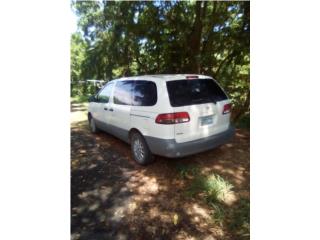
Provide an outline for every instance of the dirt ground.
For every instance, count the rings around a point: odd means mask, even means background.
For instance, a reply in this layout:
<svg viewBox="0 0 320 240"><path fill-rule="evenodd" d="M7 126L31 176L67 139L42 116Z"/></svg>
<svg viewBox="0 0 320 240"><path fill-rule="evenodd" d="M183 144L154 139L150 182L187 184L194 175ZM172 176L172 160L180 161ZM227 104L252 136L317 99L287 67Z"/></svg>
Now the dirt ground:
<svg viewBox="0 0 320 240"><path fill-rule="evenodd" d="M181 166L189 166L196 167L204 175L211 173L218 174L229 181L234 187L234 198L228 207L237 209L237 201L242 198L249 199L249 165L249 144L250 136L247 130L237 130L234 139L229 143L216 149L181 159L169 159L158 156L153 164L143 167L136 164L132 158L129 145L105 133L91 134L86 124L86 104L72 104L71 109L71 239L205 239L209 240L218 239L239 239L228 227L228 223L218 224L212 220L212 209L201 196L191 197L186 194L186 190L191 183L193 177L181 176Z"/></svg>

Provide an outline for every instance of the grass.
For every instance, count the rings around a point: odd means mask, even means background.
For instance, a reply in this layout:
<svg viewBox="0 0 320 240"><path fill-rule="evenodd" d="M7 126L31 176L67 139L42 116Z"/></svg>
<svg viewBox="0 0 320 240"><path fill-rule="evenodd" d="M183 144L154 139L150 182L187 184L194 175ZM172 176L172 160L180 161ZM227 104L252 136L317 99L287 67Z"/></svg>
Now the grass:
<svg viewBox="0 0 320 240"><path fill-rule="evenodd" d="M197 175L201 172L200 171L198 167L193 165L179 164L178 163L175 167L178 172L179 176L182 178L187 178L188 176L192 176Z"/></svg>
<svg viewBox="0 0 320 240"><path fill-rule="evenodd" d="M237 239L250 239L250 204L249 199L247 199L241 198L237 203L232 210L229 211L228 216L228 227L232 233L233 232L237 237Z"/></svg>
<svg viewBox="0 0 320 240"><path fill-rule="evenodd" d="M222 227L225 219L226 213L225 209L223 205L218 203L211 203L210 206L211 206L213 210L212 219L215 224L217 224Z"/></svg>
<svg viewBox="0 0 320 240"><path fill-rule="evenodd" d="M206 203L210 206L213 211L212 216L212 222L222 227L226 227L233 234L236 239L250 239L250 204L249 199L245 199L243 198L237 201L233 206L229 206L225 204L226 196L231 193L234 186L226 180L220 176L216 174L211 174L207 176L200 175L198 170L196 171L193 169L198 169L193 166L180 166L178 168L180 175L192 174L193 178L191 183L186 192L186 195L190 197L195 197L200 195L204 196Z"/></svg>
<svg viewBox="0 0 320 240"><path fill-rule="evenodd" d="M205 198L206 203L212 208L213 212L212 217L212 221L222 227L225 221L226 211L224 201L226 200L226 196L232 191L233 185L231 184L220 176L216 174L210 174L209 176L195 175L195 176L190 186L187 191L187 196L194 197L201 193Z"/></svg>
<svg viewBox="0 0 320 240"><path fill-rule="evenodd" d="M196 175L187 191L189 196L193 197L197 194L202 193L205 195L207 203L212 204L210 203L224 202L226 197L231 191L233 187L234 186L220 176L215 174L211 174L208 176Z"/></svg>
<svg viewBox="0 0 320 240"><path fill-rule="evenodd" d="M206 178L204 183L206 194L207 192L207 201L210 202L224 202L226 197L231 191L233 187L234 186L220 176L218 175L212 174L207 177Z"/></svg>

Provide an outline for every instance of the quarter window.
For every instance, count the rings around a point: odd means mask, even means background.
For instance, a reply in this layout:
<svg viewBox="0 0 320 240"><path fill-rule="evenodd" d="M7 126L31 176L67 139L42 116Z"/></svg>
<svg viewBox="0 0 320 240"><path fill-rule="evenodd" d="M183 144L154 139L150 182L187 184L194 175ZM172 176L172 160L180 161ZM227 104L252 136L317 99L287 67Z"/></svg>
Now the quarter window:
<svg viewBox="0 0 320 240"><path fill-rule="evenodd" d="M113 82L108 84L107 83L106 87L104 87L98 95L98 101L104 103L108 103L110 98L114 83Z"/></svg>
<svg viewBox="0 0 320 240"><path fill-rule="evenodd" d="M156 104L157 100L157 88L155 83L150 81L135 81L134 89L133 94L133 105L136 106L152 106Z"/></svg>

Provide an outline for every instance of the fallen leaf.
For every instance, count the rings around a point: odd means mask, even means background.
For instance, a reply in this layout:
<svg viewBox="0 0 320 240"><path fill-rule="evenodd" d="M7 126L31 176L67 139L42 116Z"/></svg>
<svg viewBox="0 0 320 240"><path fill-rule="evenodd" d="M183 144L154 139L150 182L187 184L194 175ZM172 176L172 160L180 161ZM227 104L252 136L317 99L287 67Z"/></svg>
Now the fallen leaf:
<svg viewBox="0 0 320 240"><path fill-rule="evenodd" d="M175 213L173 217L173 221L174 225L177 225L178 224L179 216Z"/></svg>

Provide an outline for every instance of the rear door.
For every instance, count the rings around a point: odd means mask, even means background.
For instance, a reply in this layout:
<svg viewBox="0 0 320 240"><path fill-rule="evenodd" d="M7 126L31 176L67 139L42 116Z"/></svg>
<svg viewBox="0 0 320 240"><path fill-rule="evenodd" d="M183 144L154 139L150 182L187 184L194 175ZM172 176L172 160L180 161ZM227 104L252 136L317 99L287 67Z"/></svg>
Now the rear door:
<svg viewBox="0 0 320 240"><path fill-rule="evenodd" d="M146 136L150 136L151 132L153 132L154 128L155 120L157 113L154 106L155 106L158 100L157 87L155 82L146 80L139 80L135 82L133 92L132 100L131 117L131 127L138 129L142 134ZM162 131L161 132L162 134L166 134Z"/></svg>
<svg viewBox="0 0 320 240"><path fill-rule="evenodd" d="M201 139L224 131L228 129L230 120L230 112L223 113L225 105L229 106L230 102L221 87L212 79L186 79L182 80L166 81L170 103L173 108L174 112L187 112L190 117L190 121L185 123L175 124L175 138L177 142L186 142Z"/></svg>

